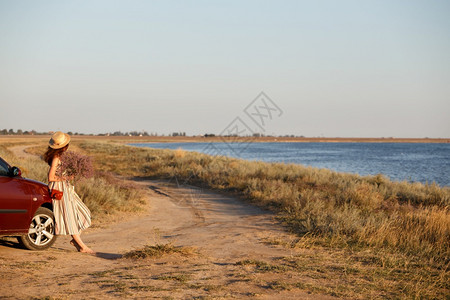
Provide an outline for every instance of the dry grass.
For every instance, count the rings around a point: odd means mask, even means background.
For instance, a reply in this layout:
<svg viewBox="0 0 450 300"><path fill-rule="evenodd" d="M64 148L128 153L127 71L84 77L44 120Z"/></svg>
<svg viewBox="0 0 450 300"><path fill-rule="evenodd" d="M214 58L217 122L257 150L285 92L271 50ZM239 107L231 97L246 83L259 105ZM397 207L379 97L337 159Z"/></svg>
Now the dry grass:
<svg viewBox="0 0 450 300"><path fill-rule="evenodd" d="M78 193L85 203L90 209L92 213L98 216L113 214L118 211L125 212L133 212L141 210L143 205L145 203L143 190L136 185L130 184L112 177L112 180L109 179L111 175L106 176L101 174L80 182L76 187Z"/></svg>
<svg viewBox="0 0 450 300"><path fill-rule="evenodd" d="M184 256L189 256L193 255L197 252L194 248L186 247L177 247L170 243L165 244L147 245L141 249L133 250L128 252L123 255L124 258L133 259L157 258L159 258L165 255L178 254Z"/></svg>
<svg viewBox="0 0 450 300"><path fill-rule="evenodd" d="M21 170L24 177L44 182L48 181L47 180L48 165L43 161L33 157L27 158L19 158L15 156L13 152L12 152L7 148L17 145L8 143L6 144L0 144L0 156L5 160L11 165L20 167Z"/></svg>
<svg viewBox="0 0 450 300"><path fill-rule="evenodd" d="M102 169L128 176L144 176L170 179L176 176L178 180L218 189L234 192L256 203L280 212L285 221L297 232L302 234L306 233L334 238L340 237L344 243L356 243L389 248L442 261L449 257L450 223L450 215L448 209L450 202L450 190L433 184L427 185L417 183L393 182L381 175L364 177L353 175L333 172L329 170L275 163L252 162L224 157L212 157L204 154L185 152L181 155L177 151L138 148L97 143L83 143L81 147L97 157L97 166Z"/></svg>
<svg viewBox="0 0 450 300"><path fill-rule="evenodd" d="M290 269L284 265L276 264L277 265L270 264L266 262L258 260L247 259L240 261L239 261L235 263L236 265L245 266L254 266L254 272L285 272Z"/></svg>
<svg viewBox="0 0 450 300"><path fill-rule="evenodd" d="M409 264L407 276L397 276L408 287L401 295L442 295L442 291L448 291L448 274L450 251L450 189L431 184L393 182L381 175L365 177L291 164L254 162L224 157L214 157L203 154L181 151L141 148L90 142L85 142L78 145L96 158L97 168L127 176L136 176L171 179L175 178L179 181L233 193L260 205L276 211L281 219L302 238L301 244L342 249L350 249L357 252L367 249L379 249L379 260L392 260L391 264L400 263ZM406 282L410 279L412 283L418 271L426 282L434 282L437 290L425 291L423 285L413 285Z"/></svg>

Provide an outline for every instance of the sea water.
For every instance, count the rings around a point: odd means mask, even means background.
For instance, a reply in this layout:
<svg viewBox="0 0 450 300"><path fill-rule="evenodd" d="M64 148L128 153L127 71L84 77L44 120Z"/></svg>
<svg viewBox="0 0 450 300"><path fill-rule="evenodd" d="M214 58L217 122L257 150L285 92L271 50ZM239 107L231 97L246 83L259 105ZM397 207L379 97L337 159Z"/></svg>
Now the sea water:
<svg viewBox="0 0 450 300"><path fill-rule="evenodd" d="M400 181L406 180L412 182L430 183L435 182L441 186L450 186L450 144L446 143L362 143L296 142L266 142L244 143L224 143L148 143L130 144L134 146L155 148L180 149L210 154L223 155L250 160L258 160L268 162L275 162L292 163L321 168L326 168L341 172L355 173L361 175L370 175L383 174L393 180Z"/></svg>

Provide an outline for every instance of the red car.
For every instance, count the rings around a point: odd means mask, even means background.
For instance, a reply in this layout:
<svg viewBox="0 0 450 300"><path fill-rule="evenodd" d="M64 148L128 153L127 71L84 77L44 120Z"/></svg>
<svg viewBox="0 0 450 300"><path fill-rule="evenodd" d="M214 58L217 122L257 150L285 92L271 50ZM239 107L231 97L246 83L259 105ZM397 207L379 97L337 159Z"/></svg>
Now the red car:
<svg viewBox="0 0 450 300"><path fill-rule="evenodd" d="M56 241L54 216L52 210L52 200L49 194L47 185L41 182L23 178L20 169L16 167L12 167L0 157L0 236L17 236L20 243L27 248L31 250L43 250L48 248Z"/></svg>

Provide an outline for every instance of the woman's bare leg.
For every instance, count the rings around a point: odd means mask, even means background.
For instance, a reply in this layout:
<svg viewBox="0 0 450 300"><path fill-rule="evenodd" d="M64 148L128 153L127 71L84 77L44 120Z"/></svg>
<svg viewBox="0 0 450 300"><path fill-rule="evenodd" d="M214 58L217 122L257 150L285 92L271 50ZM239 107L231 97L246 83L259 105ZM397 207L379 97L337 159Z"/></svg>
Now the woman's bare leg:
<svg viewBox="0 0 450 300"><path fill-rule="evenodd" d="M76 248L78 252L79 251L80 251L81 248L80 247L77 242L73 239L70 241L70 244Z"/></svg>
<svg viewBox="0 0 450 300"><path fill-rule="evenodd" d="M87 253L91 253L91 254L95 253L95 252L83 243L79 234L75 234L77 235L72 235L73 241L72 239L71 244L75 246L79 252Z"/></svg>

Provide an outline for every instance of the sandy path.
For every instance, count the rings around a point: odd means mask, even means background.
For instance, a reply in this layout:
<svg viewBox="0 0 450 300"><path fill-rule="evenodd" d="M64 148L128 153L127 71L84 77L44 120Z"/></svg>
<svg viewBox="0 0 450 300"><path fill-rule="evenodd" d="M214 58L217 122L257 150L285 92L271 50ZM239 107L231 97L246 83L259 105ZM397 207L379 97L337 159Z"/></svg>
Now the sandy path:
<svg viewBox="0 0 450 300"><path fill-rule="evenodd" d="M11 152L12 151L15 156L19 158L29 158L34 156L34 155L29 153L25 151L27 149L25 148L31 147L28 145L18 145L20 146L16 146L8 148Z"/></svg>
<svg viewBox="0 0 450 300"><path fill-rule="evenodd" d="M316 279L304 278L292 264L298 256L314 255L311 250L285 248L268 244L266 238L281 237L287 240L291 238L275 220L272 214L231 197L193 187L180 188L156 181L141 180L136 182L145 187L148 193L148 206L146 212L135 216L128 216L126 220L100 228L89 228L82 235L85 242L99 253L95 256L78 253L68 244L70 237L60 236L54 246L46 251L36 252L20 249L14 239L0 239L0 298L54 297L67 299L142 298L161 298L190 299L196 297L231 298L304 299L326 299L332 297L305 293L301 287ZM137 260L122 258L122 253L145 246L168 243L184 247L194 247L198 250L191 255L170 254L156 259L143 259ZM24 151L15 146L17 152Z"/></svg>

